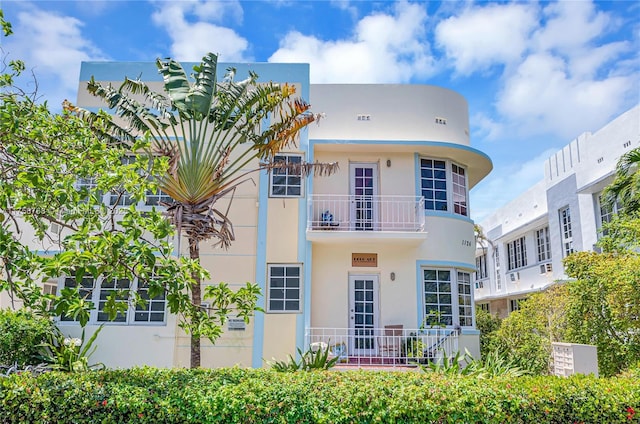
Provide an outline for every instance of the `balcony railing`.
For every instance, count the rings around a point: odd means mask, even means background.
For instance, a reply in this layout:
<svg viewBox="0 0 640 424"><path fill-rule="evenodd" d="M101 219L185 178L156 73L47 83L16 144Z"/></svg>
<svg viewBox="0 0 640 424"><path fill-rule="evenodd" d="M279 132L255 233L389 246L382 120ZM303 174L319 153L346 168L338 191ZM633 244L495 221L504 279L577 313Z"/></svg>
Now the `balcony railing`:
<svg viewBox="0 0 640 424"><path fill-rule="evenodd" d="M412 196L368 196L346 195L310 195L308 201L308 215L307 230L360 231L389 232L423 232L425 223L424 208L424 198Z"/></svg>
<svg viewBox="0 0 640 424"><path fill-rule="evenodd" d="M315 350L328 348L332 357L340 357L338 363L342 365L365 366L406 366L441 362L445 357L451 358L458 350L458 331L451 329L406 329L401 326L387 326L383 328L323 328L315 327L306 329L305 340L308 348Z"/></svg>

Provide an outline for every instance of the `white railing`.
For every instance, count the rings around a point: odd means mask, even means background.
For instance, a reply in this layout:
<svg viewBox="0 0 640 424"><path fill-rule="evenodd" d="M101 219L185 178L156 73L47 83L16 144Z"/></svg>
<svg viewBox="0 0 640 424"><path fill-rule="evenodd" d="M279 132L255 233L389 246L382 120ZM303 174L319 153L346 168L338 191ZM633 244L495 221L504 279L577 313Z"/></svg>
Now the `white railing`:
<svg viewBox="0 0 640 424"><path fill-rule="evenodd" d="M366 366L408 366L442 361L446 357L451 358L458 350L458 332L453 329L406 329L399 326L388 326L384 328L355 329L351 328L307 328L305 334L306 347L315 350L329 348L331 356L339 358L338 365Z"/></svg>
<svg viewBox="0 0 640 424"><path fill-rule="evenodd" d="M425 217L424 212L424 198L413 196L368 196L346 195L310 195L308 199L308 213L307 230L357 231L402 232L424 232Z"/></svg>

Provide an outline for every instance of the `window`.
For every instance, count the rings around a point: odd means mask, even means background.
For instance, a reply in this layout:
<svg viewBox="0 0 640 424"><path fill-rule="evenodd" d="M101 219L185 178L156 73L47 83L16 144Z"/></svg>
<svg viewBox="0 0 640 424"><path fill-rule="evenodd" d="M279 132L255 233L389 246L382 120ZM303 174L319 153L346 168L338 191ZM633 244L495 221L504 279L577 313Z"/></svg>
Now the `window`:
<svg viewBox="0 0 640 424"><path fill-rule="evenodd" d="M78 290L80 298L84 299L86 301L92 301L92 294L94 287L95 280L92 276L88 275L82 278L78 284L75 276L70 276L64 277L63 282L63 288L75 288ZM71 316L63 315L60 317L60 321L79 321Z"/></svg>
<svg viewBox="0 0 640 424"><path fill-rule="evenodd" d="M551 259L550 240L549 235L549 231L548 227L543 228L535 231L537 251L538 262L542 262L547 261Z"/></svg>
<svg viewBox="0 0 640 424"><path fill-rule="evenodd" d="M100 277L96 280L89 275L82 278L78 287L75 275L64 277L62 283L64 288L75 288L79 290L81 297L98 307L90 312L89 323L100 323L141 324L145 323L164 324L166 313L166 302L164 293L152 298L149 295L149 283L136 279L132 282L128 279L122 279L111 277ZM109 297L112 293L116 293L116 300L128 302L130 306L124 311L119 311L114 320L109 320L109 315L105 308ZM134 305L130 296L130 291L136 291L139 297L147 302L143 305ZM78 321L71 317L62 315L59 321ZM156 271L153 272L152 279L156 278Z"/></svg>
<svg viewBox="0 0 640 424"><path fill-rule="evenodd" d="M494 251L495 274L496 278L496 289L501 291L502 287L500 268L500 263L499 250L496 248Z"/></svg>
<svg viewBox="0 0 640 424"><path fill-rule="evenodd" d="M478 303L480 304L476 304L476 307L481 310L486 311L484 312L490 313L490 308L489 303Z"/></svg>
<svg viewBox="0 0 640 424"><path fill-rule="evenodd" d="M526 250L525 237L522 237L507 244L508 270L512 270L514 269L523 267L527 265Z"/></svg>
<svg viewBox="0 0 640 424"><path fill-rule="evenodd" d="M268 312L301 312L301 265L268 265Z"/></svg>
<svg viewBox="0 0 640 424"><path fill-rule="evenodd" d="M520 309L521 304L525 299L526 298L521 298L519 299L510 299L509 302L509 311L512 312Z"/></svg>
<svg viewBox="0 0 640 424"><path fill-rule="evenodd" d="M573 246L572 231L572 226L570 212L570 207L565 207L559 211L560 223L560 227L563 247L564 255L565 257L569 255L574 252Z"/></svg>
<svg viewBox="0 0 640 424"><path fill-rule="evenodd" d="M128 301L128 291L131 285L130 280L126 279L112 278L103 278L99 287L99 296L97 318L97 322L110 322L127 323L127 311L122 312L118 312L114 320L110 320L108 312L105 312L105 307L109 298L112 293L115 293L115 299L118 301Z"/></svg>
<svg viewBox="0 0 640 424"><path fill-rule="evenodd" d="M464 326L472 326L473 317L472 312L471 273L467 272L458 271L451 269L423 269L424 310L425 322L428 325L437 322L450 326L454 325L454 323Z"/></svg>
<svg viewBox="0 0 640 424"><path fill-rule="evenodd" d="M607 230L603 229L603 225L610 222L615 214L619 213L621 209L621 205L617 200L613 207L606 204L603 199L601 192L598 196L597 200L599 208L599 214L598 218L597 226L600 231L599 233L599 237L602 236L607 235Z"/></svg>
<svg viewBox="0 0 640 424"><path fill-rule="evenodd" d="M472 326L473 315L472 312L471 278L470 273L457 271L458 295L459 322L461 326Z"/></svg>
<svg viewBox="0 0 640 424"><path fill-rule="evenodd" d="M149 285L148 281L138 281L138 295L147 303L135 305L135 310L134 321L142 323L147 322L157 323L158 322L164 322L166 303L166 298L164 292L154 297L150 297L149 292ZM157 274L158 270L155 269L150 279L155 280L158 278Z"/></svg>
<svg viewBox="0 0 640 424"><path fill-rule="evenodd" d="M454 213L465 216L468 215L466 181L465 169L455 164L452 164L452 176L453 198Z"/></svg>
<svg viewBox="0 0 640 424"><path fill-rule="evenodd" d="M447 198L447 189L446 166L446 162L441 160L421 159L421 193L425 200L425 209L429 210L444 211L448 211Z"/></svg>
<svg viewBox="0 0 640 424"><path fill-rule="evenodd" d="M158 189L156 190L147 190L145 198L145 206L161 206L160 202L170 204L174 201L169 195Z"/></svg>
<svg viewBox="0 0 640 424"><path fill-rule="evenodd" d="M444 160L428 159L425 158L420 160L420 173L421 194L425 199L425 209L437 211L448 211L452 210L456 214L468 216L468 198L466 176L466 169L460 166L452 163L450 165L450 178L448 175L448 162ZM449 197L447 189L449 183L453 189ZM451 205L449 202L451 196Z"/></svg>
<svg viewBox="0 0 640 424"><path fill-rule="evenodd" d="M270 197L299 197L303 195L302 184L302 169L294 170L286 168L275 168L271 171L270 178ZM274 156L274 164L279 162L285 165L300 165L302 162L302 155L284 154Z"/></svg>
<svg viewBox="0 0 640 424"><path fill-rule="evenodd" d="M477 270L475 274L476 278L474 279L479 280L485 279L488 277L487 270L487 256L485 252L483 255L479 256L476 257L476 268Z"/></svg>
<svg viewBox="0 0 640 424"><path fill-rule="evenodd" d="M451 270L424 269L423 278L425 302L425 317L431 316L435 313L439 313L439 321L447 325L453 325L453 318L451 276Z"/></svg>

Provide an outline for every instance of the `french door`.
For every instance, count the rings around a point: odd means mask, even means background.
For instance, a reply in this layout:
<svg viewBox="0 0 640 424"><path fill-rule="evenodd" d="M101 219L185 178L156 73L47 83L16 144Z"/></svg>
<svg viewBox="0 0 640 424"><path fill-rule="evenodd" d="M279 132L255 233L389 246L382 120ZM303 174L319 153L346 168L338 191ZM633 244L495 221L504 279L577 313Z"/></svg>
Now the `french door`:
<svg viewBox="0 0 640 424"><path fill-rule="evenodd" d="M349 280L350 306L350 332L350 354L358 356L375 354L376 348L376 344L375 333L378 326L378 293L379 279L377 275L350 275Z"/></svg>
<svg viewBox="0 0 640 424"><path fill-rule="evenodd" d="M350 215L351 229L358 231L373 231L377 226L377 219L378 215L377 206L378 184L378 167L377 163L350 163L350 184L351 200Z"/></svg>

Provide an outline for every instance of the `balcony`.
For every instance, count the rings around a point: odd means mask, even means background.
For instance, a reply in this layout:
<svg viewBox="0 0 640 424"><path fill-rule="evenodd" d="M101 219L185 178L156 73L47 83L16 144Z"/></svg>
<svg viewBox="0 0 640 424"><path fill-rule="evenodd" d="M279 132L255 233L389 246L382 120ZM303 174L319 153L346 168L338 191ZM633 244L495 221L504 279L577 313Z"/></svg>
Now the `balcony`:
<svg viewBox="0 0 640 424"><path fill-rule="evenodd" d="M446 357L452 357L458 350L458 331L451 329L440 328L428 329L406 329L401 325L392 325L381 328L307 328L305 334L305 342L307 347L315 350L328 348L331 356L340 358L337 365L346 366L377 366L402 367L441 361Z"/></svg>
<svg viewBox="0 0 640 424"><path fill-rule="evenodd" d="M388 196L326 195L311 195L308 199L307 239L316 242L335 242L341 240L353 242L359 239L363 241L379 241L384 239L423 242L426 238L424 208L424 198L412 196L400 196L392 195Z"/></svg>

